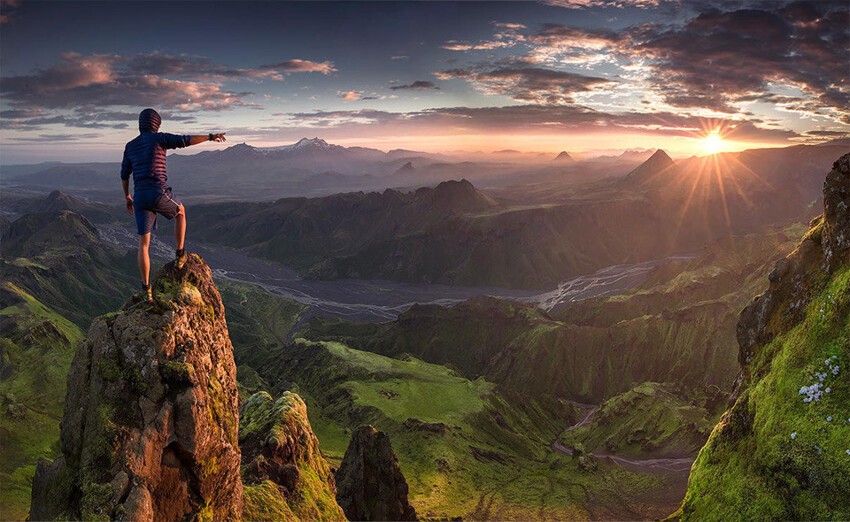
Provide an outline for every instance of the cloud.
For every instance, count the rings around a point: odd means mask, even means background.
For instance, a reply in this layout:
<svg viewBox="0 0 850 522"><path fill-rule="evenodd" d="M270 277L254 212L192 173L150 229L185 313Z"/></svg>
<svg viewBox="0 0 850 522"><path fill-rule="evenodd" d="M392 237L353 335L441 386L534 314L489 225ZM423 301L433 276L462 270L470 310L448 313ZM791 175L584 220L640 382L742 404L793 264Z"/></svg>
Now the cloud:
<svg viewBox="0 0 850 522"><path fill-rule="evenodd" d="M844 137L850 135L850 131L840 131L818 130L811 130L804 133L807 135L813 136L834 137Z"/></svg>
<svg viewBox="0 0 850 522"><path fill-rule="evenodd" d="M425 90L434 89L439 90L439 87L434 84L435 83L429 81L417 80L410 84L389 86L391 90Z"/></svg>
<svg viewBox="0 0 850 522"><path fill-rule="evenodd" d="M486 94L507 96L517 101L555 105L570 104L574 102L574 94L589 91L596 86L614 82L607 78L587 76L575 73L537 67L526 61L512 60L494 64L484 62L468 68L458 68L441 71L434 74L441 80L460 79L466 80L478 90Z"/></svg>
<svg viewBox="0 0 850 522"><path fill-rule="evenodd" d="M543 29L536 34L528 37L527 41L533 45L528 57L530 61L543 64L566 64L584 66L590 66L603 62L615 62L616 48L620 43L622 37L613 31L597 29L592 30L565 26L556 24L544 24Z"/></svg>
<svg viewBox="0 0 850 522"><path fill-rule="evenodd" d="M574 105L555 106L535 104L498 107L444 107L404 113L377 110L323 111L292 113L288 123L291 127L303 127L345 130L362 134L364 126L391 134L400 132L426 134L431 133L464 135L473 132L505 134L531 132L544 134L573 133L589 134L626 133L697 138L704 136L706 129L722 128L725 137L734 141L753 142L783 141L802 136L790 130L760 127L755 122L716 118L707 118L667 112L651 113L632 112L608 113Z"/></svg>
<svg viewBox="0 0 850 522"><path fill-rule="evenodd" d="M493 26L497 29L493 37L493 39L476 43L471 43L466 41L450 40L443 44L442 48L449 50L458 51L488 50L512 47L526 39L519 31L526 28L525 25L517 23L507 23L493 22Z"/></svg>
<svg viewBox="0 0 850 522"><path fill-rule="evenodd" d="M87 140L101 137L101 135L96 133L72 134L57 133L55 134L40 134L36 136L18 137L14 137L8 138L9 141L30 143L33 142L44 142L48 143L55 142L67 142L72 141Z"/></svg>
<svg viewBox="0 0 850 522"><path fill-rule="evenodd" d="M793 110L812 112L825 110L839 114L846 120L850 115L850 86L846 68L836 64L846 64L850 45L850 11L845 9L829 10L834 4L819 3L793 5L775 12L752 9L746 9L728 12L712 11L701 13L679 29L660 30L654 29L633 35L632 51L650 59L658 76L655 87L671 105L682 107L703 107L726 112L737 112L736 103L749 100L753 93L771 93L775 85L794 86L807 96L796 108L797 100L778 100L788 102Z"/></svg>
<svg viewBox="0 0 850 522"><path fill-rule="evenodd" d="M170 110L187 111L217 111L239 106L252 106L244 99L253 93L226 90L223 86L225 80L236 81L246 79L281 79L278 71L231 68L213 64L204 58L189 56L175 56L153 53L130 56L65 53L56 65L24 75L3 77L0 86L0 95L16 109L70 109L96 106L101 108L115 106L136 107L146 105Z"/></svg>
<svg viewBox="0 0 850 522"><path fill-rule="evenodd" d="M568 64L590 68L603 62L621 70L622 85L653 93L671 107L746 114L743 104L757 101L797 112L829 117L850 124L850 79L846 65L850 48L850 13L844 2L737 2L737 6L752 5L759 8L723 10L701 4L688 4L701 11L676 24L654 22L635 25L618 31L577 28L558 24L548 24L535 34L527 36L524 42L532 48L525 60L543 65ZM593 7L600 3L596 0L569 2L571 7ZM625 6L626 2L616 1L605 5Z"/></svg>
<svg viewBox="0 0 850 522"><path fill-rule="evenodd" d="M0 24L5 24L11 22L14 18L17 8L21 5L21 0L0 0Z"/></svg>
<svg viewBox="0 0 850 522"><path fill-rule="evenodd" d="M273 65L264 65L260 69L268 69L281 70L288 73L297 72L318 72L326 75L337 71L332 62L328 61L320 62L316 62L308 60L296 59L292 59Z"/></svg>
<svg viewBox="0 0 850 522"><path fill-rule="evenodd" d="M339 97L343 98L345 100L350 101L354 101L362 99L362 94L360 91L352 90L350 91L338 92Z"/></svg>
<svg viewBox="0 0 850 522"><path fill-rule="evenodd" d="M544 4L551 6L572 9L578 9L606 7L615 8L625 8L629 7L645 9L657 7L664 2L679 3L677 0L544 0Z"/></svg>

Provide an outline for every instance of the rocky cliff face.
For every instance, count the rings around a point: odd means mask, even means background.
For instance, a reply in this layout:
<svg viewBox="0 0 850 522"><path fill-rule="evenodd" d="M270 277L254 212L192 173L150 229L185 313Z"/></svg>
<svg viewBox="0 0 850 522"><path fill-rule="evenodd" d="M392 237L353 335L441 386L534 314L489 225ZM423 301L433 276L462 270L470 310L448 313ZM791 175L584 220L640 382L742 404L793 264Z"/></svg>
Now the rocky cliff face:
<svg viewBox="0 0 850 522"><path fill-rule="evenodd" d="M30 519L36 520L60 518L147 520L176 520L190 518L209 520L230 520L242 516L242 487L238 438L238 399L235 375L236 371L221 298L212 281L210 270L197 255L191 255L182 270L171 264L164 266L153 286L157 299L153 306L133 299L118 312L97 318L76 353L69 375L65 409L61 425L62 457L51 464L40 461L35 475Z"/></svg>
<svg viewBox="0 0 850 522"><path fill-rule="evenodd" d="M352 435L351 441L336 476L339 490L336 498L350 520L378 521L383 520L416 520L416 512L408 502L408 487L401 471L387 435L371 426L360 426Z"/></svg>
<svg viewBox="0 0 850 522"><path fill-rule="evenodd" d="M850 153L836 161L824 184L824 214L815 219L796 251L776 264L769 276L770 287L741 313L737 329L742 370L735 394L736 399L713 432L694 465L681 513L684 519L850 519L850 383L845 375L850 359L850 171Z"/></svg>

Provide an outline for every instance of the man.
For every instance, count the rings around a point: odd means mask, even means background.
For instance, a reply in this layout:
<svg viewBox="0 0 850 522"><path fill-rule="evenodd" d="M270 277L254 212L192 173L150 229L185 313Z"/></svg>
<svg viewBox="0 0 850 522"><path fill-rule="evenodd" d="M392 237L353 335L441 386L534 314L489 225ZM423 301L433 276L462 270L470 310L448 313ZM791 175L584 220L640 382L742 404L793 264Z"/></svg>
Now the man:
<svg viewBox="0 0 850 522"><path fill-rule="evenodd" d="M158 132L161 122L161 117L154 109L148 108L141 112L139 118L139 136L126 144L120 173L128 212L135 215L139 238L138 253L138 264L144 293L147 301L152 303L153 299L149 278L150 263L149 252L151 233L156 227L157 213L169 219L175 219L176 263L179 268L183 267L186 257L184 246L186 223L185 209L181 202L172 196L171 188L167 185L166 162L166 150L185 147L208 141L225 142L224 133L203 135L177 135ZM132 173L134 184L134 197L129 196L129 178Z"/></svg>

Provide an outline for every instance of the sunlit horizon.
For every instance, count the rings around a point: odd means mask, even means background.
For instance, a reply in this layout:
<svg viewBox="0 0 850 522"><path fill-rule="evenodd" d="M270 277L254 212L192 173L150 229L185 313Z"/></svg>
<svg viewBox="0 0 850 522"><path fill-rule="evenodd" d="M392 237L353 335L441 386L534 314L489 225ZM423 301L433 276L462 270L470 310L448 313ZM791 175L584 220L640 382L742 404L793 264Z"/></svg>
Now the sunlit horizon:
<svg viewBox="0 0 850 522"><path fill-rule="evenodd" d="M145 2L4 2L0 38L3 68L0 78L0 140L2 164L118 161L123 144L134 136L138 112L150 106L163 114L163 131L177 133L227 132L229 144L243 142L258 146L279 146L316 136L338 145L444 153L489 154L506 148L532 154L611 155L634 149L662 149L675 157L824 142L850 136L850 93L840 66L847 58L835 39L846 32L846 4L822 2L788 10L783 0L771 3L742 0L737 7L727 3L649 2L294 2L225 3L206 6L200 24L196 3L177 2L158 20L155 40L143 24L115 24L147 9ZM703 140L715 128L722 140Z"/></svg>

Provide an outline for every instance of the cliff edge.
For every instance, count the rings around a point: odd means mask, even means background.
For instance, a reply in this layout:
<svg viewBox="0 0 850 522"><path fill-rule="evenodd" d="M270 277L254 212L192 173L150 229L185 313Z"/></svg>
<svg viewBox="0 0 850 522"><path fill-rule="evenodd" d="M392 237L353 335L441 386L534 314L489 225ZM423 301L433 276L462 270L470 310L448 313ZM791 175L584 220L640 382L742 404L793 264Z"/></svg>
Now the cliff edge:
<svg viewBox="0 0 850 522"><path fill-rule="evenodd" d="M824 214L814 219L797 249L775 266L769 277L770 287L742 311L737 327L742 369L733 397L735 402L723 416L693 465L687 493L679 514L683 519L706 520L742 519L757 520L850 520L850 381L846 376L850 362L850 183L850 153L838 158L824 183Z"/></svg>

